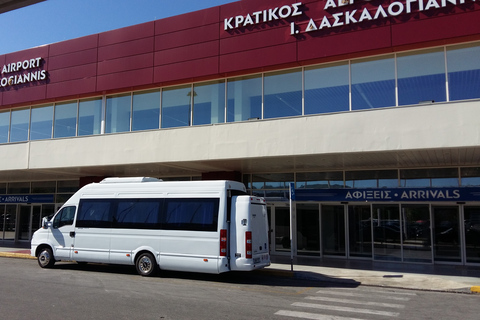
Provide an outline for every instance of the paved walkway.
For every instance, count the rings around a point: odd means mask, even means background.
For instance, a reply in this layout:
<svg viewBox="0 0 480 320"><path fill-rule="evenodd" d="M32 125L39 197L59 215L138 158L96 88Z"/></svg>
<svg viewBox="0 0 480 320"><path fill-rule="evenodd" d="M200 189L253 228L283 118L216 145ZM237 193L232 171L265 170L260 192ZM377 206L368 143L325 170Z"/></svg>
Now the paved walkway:
<svg viewBox="0 0 480 320"><path fill-rule="evenodd" d="M358 260L332 259L306 258L294 258L293 265L293 272L290 257L274 256L270 267L263 269L258 272L282 276L328 282L340 283L348 285L364 285L408 289L455 292L464 293L480 293L480 266L468 266L417 264L407 264ZM29 244L12 244L0 242L0 257L36 259L30 255Z"/></svg>

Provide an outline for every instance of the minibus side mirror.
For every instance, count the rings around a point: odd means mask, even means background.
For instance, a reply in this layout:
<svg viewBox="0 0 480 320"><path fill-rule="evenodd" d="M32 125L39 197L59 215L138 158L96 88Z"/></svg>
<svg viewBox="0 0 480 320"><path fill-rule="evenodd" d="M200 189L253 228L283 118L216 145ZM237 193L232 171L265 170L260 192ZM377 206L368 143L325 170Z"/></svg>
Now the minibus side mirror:
<svg viewBox="0 0 480 320"><path fill-rule="evenodd" d="M47 229L51 227L52 225L52 224L48 219L48 217L43 217L42 222L42 227L43 229Z"/></svg>

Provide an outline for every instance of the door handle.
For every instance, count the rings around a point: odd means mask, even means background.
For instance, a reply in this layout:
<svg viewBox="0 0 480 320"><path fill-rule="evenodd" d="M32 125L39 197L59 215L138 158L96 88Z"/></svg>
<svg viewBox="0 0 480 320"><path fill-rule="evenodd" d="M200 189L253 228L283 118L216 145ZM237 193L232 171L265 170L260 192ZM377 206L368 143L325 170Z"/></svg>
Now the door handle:
<svg viewBox="0 0 480 320"><path fill-rule="evenodd" d="M75 232L73 231L71 231L69 235L70 235L70 237L74 238L75 236Z"/></svg>

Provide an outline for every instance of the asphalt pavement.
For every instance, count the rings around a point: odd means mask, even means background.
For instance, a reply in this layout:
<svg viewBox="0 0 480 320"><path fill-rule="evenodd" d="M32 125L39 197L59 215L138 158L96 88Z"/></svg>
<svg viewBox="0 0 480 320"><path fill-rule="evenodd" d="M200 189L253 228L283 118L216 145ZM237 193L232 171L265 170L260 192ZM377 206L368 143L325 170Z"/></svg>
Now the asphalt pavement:
<svg viewBox="0 0 480 320"><path fill-rule="evenodd" d="M295 257L292 262L291 257L283 256L272 256L272 265L257 272L278 276L289 277L317 281L341 283L347 285L360 285L407 289L480 294L480 266L447 265L431 264L405 264L401 263L358 260L332 259L308 257L309 258ZM29 243L0 243L0 257L24 259L36 259L30 255Z"/></svg>

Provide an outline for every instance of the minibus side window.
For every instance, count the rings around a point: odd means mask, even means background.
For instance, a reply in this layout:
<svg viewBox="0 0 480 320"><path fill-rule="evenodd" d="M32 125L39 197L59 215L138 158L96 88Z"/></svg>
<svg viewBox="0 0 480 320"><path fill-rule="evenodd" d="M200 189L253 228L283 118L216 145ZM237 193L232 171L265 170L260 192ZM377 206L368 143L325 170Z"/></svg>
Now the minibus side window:
<svg viewBox="0 0 480 320"><path fill-rule="evenodd" d="M107 228L111 227L112 222L111 207L114 200L104 200L88 199L86 200L82 200L80 201L78 217L77 218L76 227L86 227Z"/></svg>
<svg viewBox="0 0 480 320"><path fill-rule="evenodd" d="M64 207L55 217L53 223L53 228L57 229L63 226L70 225L74 224L73 223L76 208L75 206L72 206L68 207Z"/></svg>
<svg viewBox="0 0 480 320"><path fill-rule="evenodd" d="M176 199L172 198L165 200L162 221L162 229L173 230L206 231L217 231L219 207L219 198L200 198Z"/></svg>

